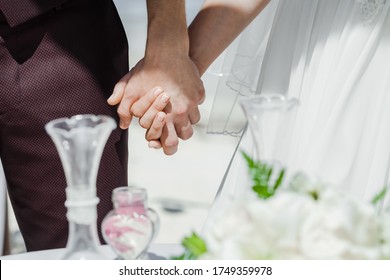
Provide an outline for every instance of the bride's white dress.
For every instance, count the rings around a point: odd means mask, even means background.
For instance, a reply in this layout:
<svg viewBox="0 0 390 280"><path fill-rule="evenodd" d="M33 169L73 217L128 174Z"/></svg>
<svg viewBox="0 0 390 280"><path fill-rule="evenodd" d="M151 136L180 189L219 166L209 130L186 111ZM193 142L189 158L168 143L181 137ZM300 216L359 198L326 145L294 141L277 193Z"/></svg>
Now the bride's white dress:
<svg viewBox="0 0 390 280"><path fill-rule="evenodd" d="M240 135L242 131L238 121L241 109L237 104L240 99L252 94L275 93L297 98L300 102L296 117L293 136L291 140L291 153L286 162L289 170L299 170L320 178L329 183L365 200L369 200L389 182L390 136L390 0L273 0L266 9L226 53L219 87L210 119L209 130L214 133L227 133ZM228 198L239 196L248 189L244 179L246 168L238 152L222 185L214 209L219 209ZM251 140L247 133L243 136L240 148L249 149Z"/></svg>

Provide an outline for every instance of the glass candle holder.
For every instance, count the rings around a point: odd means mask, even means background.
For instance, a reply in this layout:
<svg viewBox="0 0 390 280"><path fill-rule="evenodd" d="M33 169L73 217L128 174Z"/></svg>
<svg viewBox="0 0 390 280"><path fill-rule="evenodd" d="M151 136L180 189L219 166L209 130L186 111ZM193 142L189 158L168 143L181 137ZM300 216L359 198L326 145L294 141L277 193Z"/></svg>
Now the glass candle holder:
<svg viewBox="0 0 390 280"><path fill-rule="evenodd" d="M116 126L115 121L110 117L106 116L84 115L77 115L70 118L63 118L50 121L45 127L47 132L52 139L59 153L64 170L67 184L66 190L66 197L67 217L69 224L69 234L65 252L61 258L64 259L106 259L105 254L101 252L97 231L97 205L99 200L96 194L96 182L98 169L102 153L107 140L112 131Z"/></svg>

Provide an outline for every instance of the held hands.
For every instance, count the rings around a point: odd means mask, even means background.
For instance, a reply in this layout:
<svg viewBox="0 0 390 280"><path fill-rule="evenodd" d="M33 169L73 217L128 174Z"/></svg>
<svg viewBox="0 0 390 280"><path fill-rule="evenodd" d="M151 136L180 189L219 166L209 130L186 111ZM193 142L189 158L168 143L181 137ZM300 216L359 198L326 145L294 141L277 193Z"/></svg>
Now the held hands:
<svg viewBox="0 0 390 280"><path fill-rule="evenodd" d="M160 57L154 58L145 58L138 62L136 66L117 83L114 89L113 95L108 100L109 105L118 105L118 112L120 119L120 128L127 129L131 122L133 116L137 117L141 126L146 129L145 139L149 142L149 147L156 148L163 148L164 154L171 155L177 151L179 142L178 138L185 140L190 138L193 133L192 125L196 123L200 120L200 116L198 105L202 103L205 97L204 88L198 71L195 65L188 56L175 55L174 57L166 58L166 61ZM167 65L171 67L164 67Z"/></svg>

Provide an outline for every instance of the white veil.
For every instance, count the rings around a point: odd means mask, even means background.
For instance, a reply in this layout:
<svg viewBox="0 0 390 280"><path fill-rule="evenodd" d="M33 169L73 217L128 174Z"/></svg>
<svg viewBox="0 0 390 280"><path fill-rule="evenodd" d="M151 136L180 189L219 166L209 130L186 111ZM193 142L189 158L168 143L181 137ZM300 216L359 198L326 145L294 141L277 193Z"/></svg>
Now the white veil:
<svg viewBox="0 0 390 280"><path fill-rule="evenodd" d="M272 0L262 12L242 33L208 70L208 74L219 76L218 85L210 115L208 127L208 133L215 134L228 134L234 136L241 136L246 122L245 118L241 109L238 105L238 101L244 96L246 97L255 94L264 55L273 21L277 8L279 0Z"/></svg>

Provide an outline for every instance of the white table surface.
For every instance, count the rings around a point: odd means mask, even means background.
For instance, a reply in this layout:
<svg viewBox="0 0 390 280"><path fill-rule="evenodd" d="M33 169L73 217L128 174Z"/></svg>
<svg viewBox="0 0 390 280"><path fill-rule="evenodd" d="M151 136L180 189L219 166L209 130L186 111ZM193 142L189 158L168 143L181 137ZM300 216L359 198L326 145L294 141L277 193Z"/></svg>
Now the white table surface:
<svg viewBox="0 0 390 280"><path fill-rule="evenodd" d="M0 260L54 260L59 259L63 252L64 248L60 249L56 249L37 251L25 253L9 255L0 257ZM151 244L148 250L148 259L155 260L164 259L168 259L174 256L178 256L183 253L183 248L178 244ZM102 249L105 254L110 258L114 259L117 257L108 245L102 245Z"/></svg>

